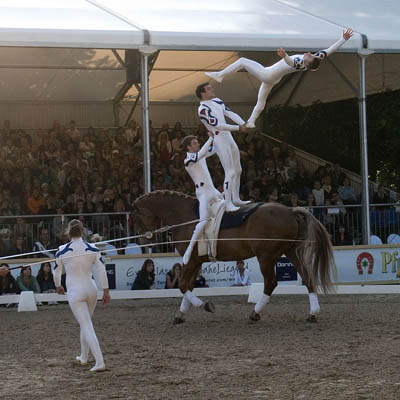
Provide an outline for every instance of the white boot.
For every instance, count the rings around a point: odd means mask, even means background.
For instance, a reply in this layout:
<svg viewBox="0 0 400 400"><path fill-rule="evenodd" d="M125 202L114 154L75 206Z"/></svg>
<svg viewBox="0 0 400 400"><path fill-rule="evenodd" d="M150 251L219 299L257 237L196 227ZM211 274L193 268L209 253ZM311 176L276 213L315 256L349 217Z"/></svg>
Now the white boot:
<svg viewBox="0 0 400 400"><path fill-rule="evenodd" d="M97 364L92 368L89 370L92 372L101 372L106 370L106 368L104 362L102 364L98 365Z"/></svg>
<svg viewBox="0 0 400 400"><path fill-rule="evenodd" d="M231 202L227 203L225 199L225 206L226 212L231 213L231 212L235 212L241 209L239 208L241 207L237 207Z"/></svg>
<svg viewBox="0 0 400 400"><path fill-rule="evenodd" d="M240 200L234 200L233 203L235 206L241 206L246 205L252 202L250 201L243 201L239 199Z"/></svg>
<svg viewBox="0 0 400 400"><path fill-rule="evenodd" d="M87 360L83 359L82 356L78 356L77 355L76 360L80 362L81 365L87 365Z"/></svg>
<svg viewBox="0 0 400 400"><path fill-rule="evenodd" d="M222 83L223 77L219 76L218 73L219 72L205 72L205 75L215 80L220 83L221 81Z"/></svg>

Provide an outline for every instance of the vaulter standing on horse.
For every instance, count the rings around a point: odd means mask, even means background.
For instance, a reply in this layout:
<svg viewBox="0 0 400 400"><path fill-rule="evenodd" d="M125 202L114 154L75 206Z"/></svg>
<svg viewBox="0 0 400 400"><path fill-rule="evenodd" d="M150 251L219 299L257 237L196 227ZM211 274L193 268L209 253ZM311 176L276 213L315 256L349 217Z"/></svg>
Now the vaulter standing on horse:
<svg viewBox="0 0 400 400"><path fill-rule="evenodd" d="M201 149L196 136L188 136L183 139L183 147L187 152L187 156L184 161L185 168L195 184L196 192L196 196L199 202L199 216L200 220L195 227L190 243L183 257L183 264L188 264L193 249L205 227L208 221L207 220L210 216L210 203L222 198L222 194L215 188L206 163L206 158L214 153L213 148L213 134L209 132L209 138Z"/></svg>
<svg viewBox="0 0 400 400"><path fill-rule="evenodd" d="M238 115L230 110L221 99L216 98L215 92L212 86L208 82L200 85L196 88L196 95L201 100L198 110L198 114L200 119L207 129L214 134L214 142L215 150L225 171L224 189L226 212L234 212L239 210L239 206L244 205L249 203L249 201L242 201L239 196L240 184L240 177L242 170L240 163L240 153L238 147L231 134L232 131L248 132L250 130L245 125L245 121ZM227 117L239 125L231 125L226 123L225 117Z"/></svg>

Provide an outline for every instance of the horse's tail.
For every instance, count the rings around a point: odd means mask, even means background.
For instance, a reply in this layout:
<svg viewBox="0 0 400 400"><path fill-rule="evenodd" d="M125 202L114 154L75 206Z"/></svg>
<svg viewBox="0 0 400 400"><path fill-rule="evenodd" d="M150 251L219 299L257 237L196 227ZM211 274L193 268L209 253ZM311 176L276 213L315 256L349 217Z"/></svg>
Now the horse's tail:
<svg viewBox="0 0 400 400"><path fill-rule="evenodd" d="M334 290L332 279L336 280L337 274L337 270L334 258L332 245L326 228L306 209L301 207L294 207L293 211L297 219L301 218L305 224L305 229L300 229L299 234L302 235L298 238L303 240L296 248L296 253L302 267L306 269L308 273L308 278L311 284L315 287L319 287L325 293L333 292ZM301 221L298 221L301 228Z"/></svg>

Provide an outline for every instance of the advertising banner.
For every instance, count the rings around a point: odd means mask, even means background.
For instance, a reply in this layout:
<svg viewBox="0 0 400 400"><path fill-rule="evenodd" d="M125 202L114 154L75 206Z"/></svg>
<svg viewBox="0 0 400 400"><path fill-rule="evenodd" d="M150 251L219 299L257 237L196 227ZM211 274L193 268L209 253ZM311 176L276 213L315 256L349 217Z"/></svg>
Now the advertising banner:
<svg viewBox="0 0 400 400"><path fill-rule="evenodd" d="M397 283L400 278L400 247L383 247L365 248L365 246L360 246L347 249L334 250L334 254L337 267L337 283L365 283L380 282ZM120 290L130 290L137 273L141 268L145 259L150 258L154 261L156 278L154 288L164 288L167 273L175 263L182 263L182 258L177 255L161 255L149 254L142 257L133 256L132 258L122 257L105 257L106 270L109 280L110 288ZM221 287L232 286L236 267L236 261L216 261L202 264L201 273L206 280L206 284L210 287ZM275 266L277 279L282 284L301 284L301 280L290 261L283 255ZM257 259L254 257L243 261L249 270L251 283L262 283L263 279ZM34 265L32 269L32 275L36 276L40 265ZM17 264L10 262L10 266L23 265L22 261L29 262L28 260L19 260ZM20 268L12 271L14 278L20 274Z"/></svg>

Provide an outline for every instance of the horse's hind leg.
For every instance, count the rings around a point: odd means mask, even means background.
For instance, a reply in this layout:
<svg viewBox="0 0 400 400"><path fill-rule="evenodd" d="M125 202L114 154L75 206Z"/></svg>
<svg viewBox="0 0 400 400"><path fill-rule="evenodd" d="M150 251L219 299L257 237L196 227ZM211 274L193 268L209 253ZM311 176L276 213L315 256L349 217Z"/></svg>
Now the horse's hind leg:
<svg viewBox="0 0 400 400"><path fill-rule="evenodd" d="M306 268L302 266L296 254L295 248L290 250L285 253L295 267L297 271L300 275L302 279L303 283L307 288L309 297L310 309L309 315L306 319L307 322L313 322L311 323L317 322L316 316L320 311L320 307L317 292L315 286L312 282L310 278L309 274Z"/></svg>
<svg viewBox="0 0 400 400"><path fill-rule="evenodd" d="M274 266L280 255L274 257L270 254L267 256L257 256L259 263L261 272L263 276L264 280L264 289L263 293L258 300L249 318L253 322L260 320L260 314L265 307L269 302L273 291L276 287L277 283Z"/></svg>

